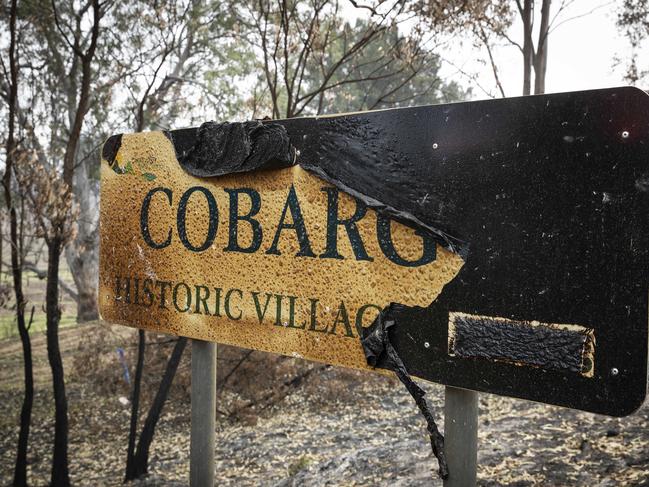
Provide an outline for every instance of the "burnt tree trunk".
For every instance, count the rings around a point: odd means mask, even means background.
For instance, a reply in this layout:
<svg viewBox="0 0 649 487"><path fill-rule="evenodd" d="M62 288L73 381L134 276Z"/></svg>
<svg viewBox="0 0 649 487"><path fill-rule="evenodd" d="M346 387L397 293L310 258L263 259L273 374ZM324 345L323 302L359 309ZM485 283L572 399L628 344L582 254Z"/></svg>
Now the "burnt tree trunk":
<svg viewBox="0 0 649 487"><path fill-rule="evenodd" d="M14 473L14 477L13 486L27 486L27 455L29 434L33 404L34 391L33 380L33 371L31 345L28 328L25 326L24 311L24 305L23 310L17 313L18 328L22 344L24 363L24 381L25 387L23 403L21 409L19 435Z"/></svg>
<svg viewBox="0 0 649 487"><path fill-rule="evenodd" d="M135 478L135 445L137 433L137 428L139 413L139 406L141 383L143 371L146 342L145 331L140 329L138 332L138 353L133 385L133 390L131 400L131 413L127 453L125 476L124 481L125 483Z"/></svg>
<svg viewBox="0 0 649 487"><path fill-rule="evenodd" d="M543 0L541 11L541 19L538 42L534 62L535 84L534 94L541 94L545 93L545 83L547 67L548 45L548 41L550 25L550 14L551 0Z"/></svg>
<svg viewBox="0 0 649 487"><path fill-rule="evenodd" d="M10 35L9 58L10 84L8 92L9 111L8 130L6 142L6 163L2 183L4 188L5 200L9 215L11 266L14 292L16 303L16 320L23 350L24 372L24 394L23 403L21 408L19 433L14 471L13 485L21 487L27 486L27 455L29 434L33 404L33 369L31 345L28 327L25 322L25 299L22 286L22 256L18 253L22 246L18 234L18 219L12 196L11 188L17 147L15 139L15 122L17 117L18 93L18 73L19 65L17 51L16 21L17 17L17 0L12 0L10 8Z"/></svg>
<svg viewBox="0 0 649 487"><path fill-rule="evenodd" d="M68 466L68 413L63 366L59 347L58 334L61 312L59 305L59 267L62 250L70 237L64 223L55 218L51 221L53 235L47 239L48 251L48 269L46 291L46 315L48 359L52 370L55 405L55 427L54 450L52 461L51 487L66 487L70 485ZM90 28L88 46L82 53L78 48L73 48L75 62L80 60L80 87L77 96L72 97L76 102L76 109L69 129L67 142L63 158L63 181L67 187L63 197L67 197L74 187L75 160L83 125L89 106L93 76L92 64L97 46L100 29L100 21L104 13L101 2L97 0L90 0L87 7L92 13L92 23ZM59 23L56 2L52 2L51 7L55 22ZM82 35L80 31L75 31L76 40L81 39Z"/></svg>
<svg viewBox="0 0 649 487"><path fill-rule="evenodd" d="M51 487L66 487L70 485L68 466L68 409L65 388L63 365L59 345L58 333L61 314L59 303L58 281L60 257L63 243L60 237L54 237L48 244L48 275L46 293L47 341L47 347L48 359L52 372L55 407L55 425L54 448L52 460L51 481Z"/></svg>
<svg viewBox="0 0 649 487"><path fill-rule="evenodd" d="M524 34L523 47L523 95L529 95L531 92L531 81L532 67L534 55L534 49L532 37L533 19L533 0L525 0L522 9L520 13L523 25Z"/></svg>
<svg viewBox="0 0 649 487"><path fill-rule="evenodd" d="M167 363L166 368L155 397L150 408L144 423L142 431L140 435L134 461L134 473L133 480L147 474L150 448L154 435L156 426L163 409L165 403L184 350L188 339L180 336L175 345L171 355Z"/></svg>

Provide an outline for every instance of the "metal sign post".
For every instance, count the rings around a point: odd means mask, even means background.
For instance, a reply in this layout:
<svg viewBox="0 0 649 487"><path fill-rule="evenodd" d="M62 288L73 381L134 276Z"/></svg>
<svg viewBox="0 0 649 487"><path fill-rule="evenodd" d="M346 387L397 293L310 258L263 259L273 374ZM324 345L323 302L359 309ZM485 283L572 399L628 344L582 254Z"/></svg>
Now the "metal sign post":
<svg viewBox="0 0 649 487"><path fill-rule="evenodd" d="M214 486L214 442L216 399L216 344L194 339L192 343L191 376L191 424L190 450L190 487Z"/></svg>
<svg viewBox="0 0 649 487"><path fill-rule="evenodd" d="M468 487L476 485L477 475L477 457L478 393L471 391L448 386L445 389L445 410L444 414L445 434L445 451L449 469L449 476L444 482L444 487Z"/></svg>

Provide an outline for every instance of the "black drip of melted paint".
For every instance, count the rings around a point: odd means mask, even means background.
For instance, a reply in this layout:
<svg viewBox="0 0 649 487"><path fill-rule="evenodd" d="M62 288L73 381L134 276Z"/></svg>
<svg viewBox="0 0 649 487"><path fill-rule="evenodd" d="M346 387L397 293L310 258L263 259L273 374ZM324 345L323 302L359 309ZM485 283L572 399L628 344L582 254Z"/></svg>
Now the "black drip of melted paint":
<svg viewBox="0 0 649 487"><path fill-rule="evenodd" d="M425 391L418 386L411 378L402 360L390 340L390 329L394 327L396 323L392 312L403 305L392 303L388 307L383 309L370 327L363 329L363 336L361 341L368 364L373 367L380 367L394 371L415 401L417 406L427 422L427 428L433 453L437 459L439 468L438 473L442 479L448 478L449 472L444 450L444 437L439 431L432 413L425 399Z"/></svg>
<svg viewBox="0 0 649 487"><path fill-rule="evenodd" d="M282 125L257 121L250 121L241 123L226 123L206 122L199 127L194 144L186 150L177 151L177 157L184 170L196 177L213 177L264 169L274 169L292 166L295 162L295 149L291 144L286 129Z"/></svg>
<svg viewBox="0 0 649 487"><path fill-rule="evenodd" d="M524 322L504 321L476 316L456 316L454 320L455 332L452 351L457 357L473 359L500 360L537 367L547 370L567 371L581 373L584 363L583 356L588 335L581 331L553 328L546 326L533 326Z"/></svg>

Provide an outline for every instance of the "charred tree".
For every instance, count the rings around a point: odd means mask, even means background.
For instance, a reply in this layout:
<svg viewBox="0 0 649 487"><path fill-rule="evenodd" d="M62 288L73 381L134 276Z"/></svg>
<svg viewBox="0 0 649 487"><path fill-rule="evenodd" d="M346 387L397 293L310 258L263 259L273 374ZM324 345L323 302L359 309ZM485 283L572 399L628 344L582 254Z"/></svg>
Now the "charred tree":
<svg viewBox="0 0 649 487"><path fill-rule="evenodd" d="M147 474L150 448L154 435L156 426L161 414L187 342L187 338L183 337L179 337L175 345L167 364L157 392L145 420L138 442L137 449L131 462L131 470L126 472L125 482L141 477Z"/></svg>
<svg viewBox="0 0 649 487"><path fill-rule="evenodd" d="M6 164L2 182L4 187L5 201L9 215L11 266L14 292L16 303L16 320L23 351L24 392L23 403L21 408L19 433L13 482L13 486L27 486L27 453L34 393L32 355L29 328L25 320L25 310L26 302L22 286L22 256L18 253L22 246L19 241L18 228L18 218L12 193L12 182L18 145L15 138L18 96L19 59L18 59L16 22L17 18L17 0L12 0L10 7L10 42L9 51L8 110L8 133L5 146L6 152Z"/></svg>
<svg viewBox="0 0 649 487"><path fill-rule="evenodd" d="M65 389L64 372L59 344L58 333L61 314L59 303L59 291L58 286L60 257L63 244L63 238L57 236L48 243L48 277L46 287L46 322L47 352L53 380L53 391L55 403L55 428L54 445L51 475L51 486L69 486L68 455L68 407Z"/></svg>
<svg viewBox="0 0 649 487"><path fill-rule="evenodd" d="M146 342L146 338L144 330L138 329L138 353L131 400L131 413L127 453L127 457L124 483L135 478L135 447L137 432L137 426L139 414L139 407L141 384L144 362L144 358Z"/></svg>
<svg viewBox="0 0 649 487"><path fill-rule="evenodd" d="M534 47L532 38L533 26L533 0L524 0L522 8L519 1L517 4L523 25L523 46L522 50L523 60L523 95L531 95L532 66L534 55Z"/></svg>
<svg viewBox="0 0 649 487"><path fill-rule="evenodd" d="M534 0L524 0L523 5L518 1L516 2L523 25L523 44L522 48L523 62L523 95L528 95L532 93L532 71L534 74L534 94L541 94L545 93L545 82L547 67L548 45L548 39L551 28L550 14L551 0L543 0L540 11L541 15L538 39L535 46L533 39L534 21Z"/></svg>
<svg viewBox="0 0 649 487"><path fill-rule="evenodd" d="M545 83L547 67L548 47L548 38L550 30L550 12L551 0L543 0L541 11L541 20L536 53L534 60L535 84L535 94L541 94L545 93Z"/></svg>
<svg viewBox="0 0 649 487"><path fill-rule="evenodd" d="M46 316L48 360L52 371L55 406L55 433L51 475L51 486L56 487L66 487L70 485L68 466L68 409L65 388L63 365L60 352L58 335L61 313L59 302L59 265L62 252L72 236L69 232L67 222L59 217L51 219L50 233L46 241L48 248L48 269L46 291ZM75 158L81 135L82 126L89 107L93 60L98 42L100 21L103 14L99 0L92 0L88 7L92 14L92 21L87 48L82 50L78 37L73 43L67 36L65 31L61 26L55 3L51 3L56 27L80 64L81 78L80 88L76 97L77 101L63 159L63 181L64 185L62 199L66 203L72 199L73 178L75 167Z"/></svg>

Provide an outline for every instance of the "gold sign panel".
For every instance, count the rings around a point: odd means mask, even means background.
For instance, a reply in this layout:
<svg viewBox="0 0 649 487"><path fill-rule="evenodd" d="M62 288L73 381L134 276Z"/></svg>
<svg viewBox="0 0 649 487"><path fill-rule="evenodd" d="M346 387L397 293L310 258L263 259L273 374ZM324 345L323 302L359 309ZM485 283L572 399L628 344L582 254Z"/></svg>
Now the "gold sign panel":
<svg viewBox="0 0 649 487"><path fill-rule="evenodd" d="M351 197L297 166L286 169L263 171L206 179L196 178L184 172L176 158L173 145L162 132L123 135L113 161L101 161L100 309L103 320L136 327L356 368L367 368L359 336L361 328L370 325L381 309L393 301L412 306L428 306L462 267L462 259L406 226L382 217Z"/></svg>

